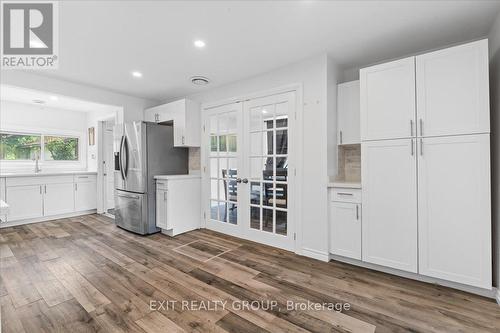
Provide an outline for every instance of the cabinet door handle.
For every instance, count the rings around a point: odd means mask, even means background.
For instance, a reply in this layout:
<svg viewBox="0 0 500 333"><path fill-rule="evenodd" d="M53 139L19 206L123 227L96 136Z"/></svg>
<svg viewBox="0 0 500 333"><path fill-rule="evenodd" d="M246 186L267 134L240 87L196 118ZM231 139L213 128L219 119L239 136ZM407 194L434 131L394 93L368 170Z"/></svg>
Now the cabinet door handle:
<svg viewBox="0 0 500 333"><path fill-rule="evenodd" d="M47 185L44 185L44 192L46 195L47 191Z"/></svg>
<svg viewBox="0 0 500 333"><path fill-rule="evenodd" d="M185 138L186 137L182 136L182 144L185 144Z"/></svg>
<svg viewBox="0 0 500 333"><path fill-rule="evenodd" d="M420 155L423 156L423 139L420 139Z"/></svg>
<svg viewBox="0 0 500 333"><path fill-rule="evenodd" d="M42 187L40 184L39 189L41 195L42 193Z"/></svg>
<svg viewBox="0 0 500 333"><path fill-rule="evenodd" d="M356 205L356 220L359 220L359 207L360 206Z"/></svg>
<svg viewBox="0 0 500 333"><path fill-rule="evenodd" d="M423 136L423 121L421 117L419 121L420 123L420 136Z"/></svg>
<svg viewBox="0 0 500 333"><path fill-rule="evenodd" d="M340 131L340 144L342 144L343 138L343 134L341 129Z"/></svg>
<svg viewBox="0 0 500 333"><path fill-rule="evenodd" d="M410 136L413 136L413 120L410 120Z"/></svg>
<svg viewBox="0 0 500 333"><path fill-rule="evenodd" d="M352 196L353 196L353 193L338 192L337 194L339 195Z"/></svg>
<svg viewBox="0 0 500 333"><path fill-rule="evenodd" d="M164 201L167 201L167 191L164 191Z"/></svg>
<svg viewBox="0 0 500 333"><path fill-rule="evenodd" d="M414 156L414 141L415 140L411 139L411 156Z"/></svg>
<svg viewBox="0 0 500 333"><path fill-rule="evenodd" d="M75 184L75 191L79 190L78 189L77 187L78 187L76 182Z"/></svg>

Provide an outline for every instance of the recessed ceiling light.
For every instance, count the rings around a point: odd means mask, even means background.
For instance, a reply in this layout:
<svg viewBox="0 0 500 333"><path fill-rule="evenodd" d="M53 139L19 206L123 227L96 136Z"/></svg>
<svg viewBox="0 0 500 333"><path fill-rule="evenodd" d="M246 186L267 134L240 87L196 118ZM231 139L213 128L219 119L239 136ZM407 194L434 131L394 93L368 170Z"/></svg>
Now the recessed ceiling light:
<svg viewBox="0 0 500 333"><path fill-rule="evenodd" d="M58 99L58 97L56 96L50 96L50 100L55 101L59 100Z"/></svg>
<svg viewBox="0 0 500 333"><path fill-rule="evenodd" d="M211 81L207 78L202 76L194 76L190 79L193 84L198 85L206 85Z"/></svg>
<svg viewBox="0 0 500 333"><path fill-rule="evenodd" d="M133 71L132 74L132 76L137 78L141 78L143 75L141 72L137 71Z"/></svg>
<svg viewBox="0 0 500 333"><path fill-rule="evenodd" d="M195 42L194 40L194 44L197 48L201 48L205 47L206 43L202 40L196 40Z"/></svg>

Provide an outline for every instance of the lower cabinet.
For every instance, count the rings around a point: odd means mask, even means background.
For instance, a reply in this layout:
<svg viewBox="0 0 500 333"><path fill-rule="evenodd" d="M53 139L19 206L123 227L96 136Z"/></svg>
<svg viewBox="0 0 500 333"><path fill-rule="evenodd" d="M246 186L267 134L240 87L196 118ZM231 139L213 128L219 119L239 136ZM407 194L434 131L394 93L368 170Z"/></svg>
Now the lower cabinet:
<svg viewBox="0 0 500 333"><path fill-rule="evenodd" d="M20 186L6 187L6 199L9 206L9 210L8 221L20 220L25 219L38 218L43 216L43 200L42 185L24 185Z"/></svg>
<svg viewBox="0 0 500 333"><path fill-rule="evenodd" d="M92 182L77 182L74 184L75 190L74 189L75 197L75 211L83 211L95 209L97 208L97 202L96 198L97 190L96 182Z"/></svg>
<svg viewBox="0 0 500 333"><path fill-rule="evenodd" d="M490 164L490 134L432 137L362 142L362 202L363 214L362 237L362 261L480 288L491 289L492 283ZM349 219L349 207L334 206L334 214ZM336 244L342 244L341 238Z"/></svg>
<svg viewBox="0 0 500 333"><path fill-rule="evenodd" d="M97 204L96 199L97 190L96 181L96 175L77 175L45 176L44 175L29 177L10 177L5 179L5 200L9 207L9 212L7 218L7 222L40 218L68 214L96 209Z"/></svg>
<svg viewBox="0 0 500 333"><path fill-rule="evenodd" d="M156 181L156 226L162 229L162 232L168 235L173 236L192 230L200 228L201 219L201 177L196 175L180 175L178 176L159 176Z"/></svg>
<svg viewBox="0 0 500 333"><path fill-rule="evenodd" d="M476 135L424 138L419 143L418 166L419 273L424 275L484 288L491 288L492 283L491 258L491 214L490 185L490 141L489 134Z"/></svg>
<svg viewBox="0 0 500 333"><path fill-rule="evenodd" d="M417 273L417 186L416 165L417 167L415 140L406 139L390 140L363 142L361 151L363 195L362 199L363 217L362 237L363 251L362 257L363 261L410 272Z"/></svg>
<svg viewBox="0 0 500 333"><path fill-rule="evenodd" d="M71 213L75 211L74 203L74 199L73 182L70 183L50 184L43 185L43 191L44 213L45 216Z"/></svg>
<svg viewBox="0 0 500 333"><path fill-rule="evenodd" d="M167 208L168 210L167 200L168 190L165 182L157 182L156 201L156 226L162 229L170 229L168 225L168 219Z"/></svg>
<svg viewBox="0 0 500 333"><path fill-rule="evenodd" d="M357 203L330 201L330 252L334 254L354 259L361 260L361 205Z"/></svg>

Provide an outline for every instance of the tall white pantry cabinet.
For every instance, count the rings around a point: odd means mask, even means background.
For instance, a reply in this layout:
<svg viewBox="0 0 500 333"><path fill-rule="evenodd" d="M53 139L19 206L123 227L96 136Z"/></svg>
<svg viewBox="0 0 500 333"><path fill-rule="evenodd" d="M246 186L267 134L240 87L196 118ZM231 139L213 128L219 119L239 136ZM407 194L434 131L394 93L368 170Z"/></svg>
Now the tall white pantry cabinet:
<svg viewBox="0 0 500 333"><path fill-rule="evenodd" d="M362 260L368 262L481 288L492 289L491 237L491 223L488 52L487 39L470 43L366 68L360 70L360 93L362 153L362 203L363 217L362 240Z"/></svg>

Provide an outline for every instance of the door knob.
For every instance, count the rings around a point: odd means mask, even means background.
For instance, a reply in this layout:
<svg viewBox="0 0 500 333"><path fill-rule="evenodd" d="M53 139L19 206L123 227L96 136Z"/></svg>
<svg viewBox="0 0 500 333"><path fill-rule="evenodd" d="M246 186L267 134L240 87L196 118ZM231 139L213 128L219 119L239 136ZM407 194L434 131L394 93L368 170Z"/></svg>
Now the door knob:
<svg viewBox="0 0 500 333"><path fill-rule="evenodd" d="M241 183L242 182L241 178L237 178L236 181L237 183Z"/></svg>
<svg viewBox="0 0 500 333"><path fill-rule="evenodd" d="M242 179L242 182L246 184L247 182L248 184L248 180L249 179L246 178Z"/></svg>

